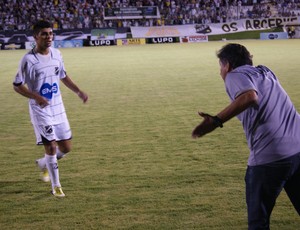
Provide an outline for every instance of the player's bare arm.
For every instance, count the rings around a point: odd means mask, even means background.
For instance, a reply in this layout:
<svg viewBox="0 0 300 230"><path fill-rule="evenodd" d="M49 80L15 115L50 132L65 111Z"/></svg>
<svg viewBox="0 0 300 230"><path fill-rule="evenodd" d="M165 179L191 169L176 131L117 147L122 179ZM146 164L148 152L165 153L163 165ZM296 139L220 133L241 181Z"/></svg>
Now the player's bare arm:
<svg viewBox="0 0 300 230"><path fill-rule="evenodd" d="M224 109L216 116L212 116L208 114L201 112L199 112L199 116L203 117L205 119L193 130L192 134L192 137L195 138L204 136L206 134L211 132L218 127L222 127L222 124L239 114L248 108L254 105L258 104L258 97L256 91L252 90L250 90L240 95L228 106Z"/></svg>
<svg viewBox="0 0 300 230"><path fill-rule="evenodd" d="M80 90L78 86L74 83L68 75L64 78L60 80L65 84L66 88L67 87L78 95L85 104L88 100L88 95L84 92Z"/></svg>
<svg viewBox="0 0 300 230"><path fill-rule="evenodd" d="M42 107L42 108L46 107L49 103L48 103L47 99L46 99L40 95L36 93L29 90L28 89L26 86L21 84L22 85L14 85L14 90L18 93L25 97L32 99L34 99L38 105Z"/></svg>

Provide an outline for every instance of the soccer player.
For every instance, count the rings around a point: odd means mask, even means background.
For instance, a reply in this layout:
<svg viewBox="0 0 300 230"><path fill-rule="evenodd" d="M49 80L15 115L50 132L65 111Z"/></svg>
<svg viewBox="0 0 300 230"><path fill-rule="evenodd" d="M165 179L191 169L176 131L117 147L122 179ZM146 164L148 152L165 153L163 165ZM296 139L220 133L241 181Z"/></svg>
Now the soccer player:
<svg viewBox="0 0 300 230"><path fill-rule="evenodd" d="M15 91L25 97L29 98L29 109L31 120L34 130L36 136L37 144L43 144L45 151L45 156L37 160L37 164L44 173L43 181L51 181L52 187L52 194L57 197L64 197L65 195L61 187L57 159L61 158L71 150L71 142L72 134L62 99L60 88L60 80L85 103L88 99L88 95L77 86L66 73L62 57L60 51L51 47L53 36L53 32L51 23L42 20L37 22L33 27L33 34L36 42L36 46L24 56L21 60L18 71L16 75L13 83ZM46 176L49 171L49 177Z"/></svg>
<svg viewBox="0 0 300 230"><path fill-rule="evenodd" d="M253 66L252 60L252 56L246 48L239 44L227 44L216 54L219 59L220 69L220 74L225 83L227 93L232 102L215 116L200 112L198 113L204 120L193 130L192 135L193 138L201 137L219 127L223 127L223 123L229 120L235 116L240 120L243 126L250 151L245 179L246 185L246 199L248 215L248 225L249 229L270 229L270 216L279 193L284 189L297 212L300 216L300 116L296 110L289 97L280 84L276 76L270 69L263 65Z"/></svg>

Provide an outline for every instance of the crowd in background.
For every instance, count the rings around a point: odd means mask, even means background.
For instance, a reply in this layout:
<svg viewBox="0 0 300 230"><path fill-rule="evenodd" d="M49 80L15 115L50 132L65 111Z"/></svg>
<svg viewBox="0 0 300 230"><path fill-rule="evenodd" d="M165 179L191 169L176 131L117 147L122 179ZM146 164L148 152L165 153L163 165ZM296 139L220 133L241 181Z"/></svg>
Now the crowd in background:
<svg viewBox="0 0 300 230"><path fill-rule="evenodd" d="M50 20L54 25L54 29L70 29L116 27L145 26L179 25L188 24L205 24L212 23L229 22L233 20L248 18L264 18L280 16L284 17L295 16L299 16L300 4L300 0L285 0L271 1L249 0L134 0L39 0L2 0L0 3L0 30L25 30L30 29L32 25L36 20L43 19ZM157 6L160 13L160 17L156 19L141 19L105 20L103 13L103 8L124 7L139 7L142 6Z"/></svg>

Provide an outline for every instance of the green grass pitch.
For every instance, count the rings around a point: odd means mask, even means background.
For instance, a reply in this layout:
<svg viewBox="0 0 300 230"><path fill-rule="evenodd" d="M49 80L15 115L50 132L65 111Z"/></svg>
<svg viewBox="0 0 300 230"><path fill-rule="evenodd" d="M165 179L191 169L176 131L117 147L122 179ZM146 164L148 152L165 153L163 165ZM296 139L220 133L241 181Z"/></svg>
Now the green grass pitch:
<svg viewBox="0 0 300 230"><path fill-rule="evenodd" d="M0 178L0 229L182 229L234 229L238 230L247 229L244 177L248 153L246 142L241 125L236 118L226 123L224 127L198 140L191 139L191 131L201 120L197 114L198 110L215 114L229 103L219 71L218 61L215 54L225 43L220 41L194 44L177 44L67 49L62 49L66 67L69 74L80 87L89 94L90 100L85 106L74 94L61 85L65 104L73 133L73 151L59 162L61 182L66 195L65 199L56 199L50 195L50 184L39 181L39 173L35 165L35 159L43 155L43 148L35 145L35 139L29 119L27 100L13 91L12 84L20 59L26 51L0 51L0 141L1 145ZM282 40L272 41L244 40L239 42L247 46L254 57L254 65L263 64L268 66L275 72L297 108L300 110L300 73L299 69L300 40ZM272 216L272 229L299 229L299 218L284 192L279 197Z"/></svg>

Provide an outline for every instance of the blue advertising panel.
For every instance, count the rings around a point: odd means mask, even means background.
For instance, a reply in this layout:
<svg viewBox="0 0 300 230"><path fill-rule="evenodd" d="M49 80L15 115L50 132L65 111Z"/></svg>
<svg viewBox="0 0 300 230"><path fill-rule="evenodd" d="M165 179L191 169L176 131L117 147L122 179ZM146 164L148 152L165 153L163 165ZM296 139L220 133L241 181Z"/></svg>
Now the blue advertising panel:
<svg viewBox="0 0 300 230"><path fill-rule="evenodd" d="M288 39L288 33L284 32L275 32L273 33L260 33L260 39L263 40L269 40L284 39Z"/></svg>

